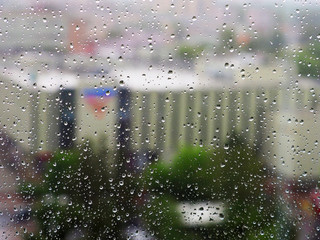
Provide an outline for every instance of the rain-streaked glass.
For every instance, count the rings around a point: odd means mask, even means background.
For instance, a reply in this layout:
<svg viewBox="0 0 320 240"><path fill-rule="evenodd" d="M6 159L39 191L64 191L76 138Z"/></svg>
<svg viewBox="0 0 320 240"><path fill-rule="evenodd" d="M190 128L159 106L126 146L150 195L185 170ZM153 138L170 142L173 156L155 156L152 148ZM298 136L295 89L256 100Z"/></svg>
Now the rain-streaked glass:
<svg viewBox="0 0 320 240"><path fill-rule="evenodd" d="M258 1L186 0L66 0L50 1L38 0L0 1L0 155L0 239L19 240L80 240L127 239L138 240L211 239L228 240L239 239L320 240L320 151L319 147L320 55L319 3L315 0Z"/></svg>

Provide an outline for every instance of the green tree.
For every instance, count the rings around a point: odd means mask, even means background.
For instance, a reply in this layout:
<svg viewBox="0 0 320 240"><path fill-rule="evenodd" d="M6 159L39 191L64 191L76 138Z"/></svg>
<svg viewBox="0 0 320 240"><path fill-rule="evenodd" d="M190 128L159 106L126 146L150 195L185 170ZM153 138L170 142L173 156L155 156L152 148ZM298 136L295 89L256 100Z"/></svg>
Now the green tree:
<svg viewBox="0 0 320 240"><path fill-rule="evenodd" d="M205 48L205 46L204 44L198 45L191 45L185 44L187 45L182 45L178 48L177 53L178 57L184 61L191 63L192 63L199 57L200 57Z"/></svg>
<svg viewBox="0 0 320 240"><path fill-rule="evenodd" d="M238 46L235 35L234 31L230 29L223 29L220 34L220 42L218 46L217 47L217 51L220 53L224 53L228 52L232 49L236 49Z"/></svg>
<svg viewBox="0 0 320 240"><path fill-rule="evenodd" d="M63 240L75 233L78 239L121 239L121 230L122 223L125 218L125 213L129 213L128 209L119 209L113 187L109 180L112 176L109 171L106 165L105 159L95 153L87 144L78 149L66 150L61 150L56 152L45 168L44 177L41 183L26 183L21 188L22 195L27 199L34 199L31 208L33 209L32 214L38 226L38 231L26 236L27 239L48 239Z"/></svg>
<svg viewBox="0 0 320 240"><path fill-rule="evenodd" d="M247 50L249 47L252 51L257 52L261 52L267 54L278 54L282 52L286 43L285 38L282 32L278 31L275 31L267 35L263 35L259 36L256 38L251 37L251 41L249 43L247 47Z"/></svg>
<svg viewBox="0 0 320 240"><path fill-rule="evenodd" d="M262 160L258 157L257 153L243 143L238 139L235 138L224 147L212 150L208 150L201 147L191 147L183 148L177 156L168 164L161 162L153 164L147 170L144 176L144 183L149 194L149 199L144 210L143 217L148 229L161 239L245 239L249 232L257 229L264 228L267 223L272 221L270 214L274 211L272 202L268 198L264 192L264 185L265 175ZM176 207L179 202L187 202L213 201L212 202L222 201L227 207L225 218L222 224L213 224L200 228L187 228L182 224L180 214Z"/></svg>
<svg viewBox="0 0 320 240"><path fill-rule="evenodd" d="M320 44L319 42L315 42L309 46L302 49L296 56L297 67L298 73L302 75L307 77L318 78L319 76L320 66L319 62L320 50Z"/></svg>

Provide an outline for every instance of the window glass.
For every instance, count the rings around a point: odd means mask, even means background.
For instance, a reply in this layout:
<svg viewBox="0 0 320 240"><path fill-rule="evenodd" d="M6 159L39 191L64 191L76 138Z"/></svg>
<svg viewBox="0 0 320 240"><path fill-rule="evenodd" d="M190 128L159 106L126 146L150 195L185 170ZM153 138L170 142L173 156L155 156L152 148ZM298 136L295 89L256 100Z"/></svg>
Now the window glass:
<svg viewBox="0 0 320 240"><path fill-rule="evenodd" d="M0 173L0 239L52 240L129 239L193 239L279 239L283 240L320 239L320 194L318 184L320 173L319 127L320 93L319 81L320 65L319 3L314 0L304 1L184 0L68 0L47 1L41 0L0 1Z"/></svg>

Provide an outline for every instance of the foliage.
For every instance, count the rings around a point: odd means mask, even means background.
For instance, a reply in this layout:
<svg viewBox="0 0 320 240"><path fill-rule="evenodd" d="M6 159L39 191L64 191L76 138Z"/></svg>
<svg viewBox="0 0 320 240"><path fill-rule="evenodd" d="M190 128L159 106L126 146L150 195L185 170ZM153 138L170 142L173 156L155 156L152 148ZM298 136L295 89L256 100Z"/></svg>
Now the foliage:
<svg viewBox="0 0 320 240"><path fill-rule="evenodd" d="M124 217L124 213L115 210L117 205L116 200L113 196L111 186L109 182L110 175L103 159L95 154L89 146L84 146L79 149L63 150L56 152L45 168L44 177L42 183L35 184L27 183L21 187L21 193L26 199L30 198L34 199L33 208L33 214L38 224L39 231L28 235L26 239L65 239L71 235L76 234L77 239L103 239L118 238L117 226L121 225L121 221Z"/></svg>
<svg viewBox="0 0 320 240"><path fill-rule="evenodd" d="M256 153L249 147L242 143L240 139L234 138L227 145L222 148L212 150L208 150L202 147L188 147L181 149L180 153L168 164L161 162L152 164L146 172L144 176L144 183L150 194L143 216L148 228L160 239L185 239L185 236L197 239L240 239L245 237L246 233L250 230L255 230L260 224L260 229L270 218L270 212L274 211L273 206L263 191L263 187L265 176L263 169L263 163ZM213 201L221 201L228 205L224 223L222 224L212 224L200 230L196 228L191 230L183 226L179 216L181 215L174 206L178 203L187 201L190 202Z"/></svg>
<svg viewBox="0 0 320 240"><path fill-rule="evenodd" d="M260 52L267 54L267 53L274 54L278 54L282 52L286 43L285 38L282 32L278 31L274 31L273 33L267 36L261 36L251 37L252 39L248 45L248 48L252 49L255 52L259 51Z"/></svg>
<svg viewBox="0 0 320 240"><path fill-rule="evenodd" d="M181 45L178 49L177 54L182 60L191 62L195 61L197 57L200 57L201 53L204 51L205 47L205 45L191 45L185 44L187 45Z"/></svg>
<svg viewBox="0 0 320 240"><path fill-rule="evenodd" d="M221 31L220 38L220 43L217 50L219 52L229 52L230 49L234 49L238 47L238 45L236 42L235 34L234 34L233 30L229 29L225 29Z"/></svg>
<svg viewBox="0 0 320 240"><path fill-rule="evenodd" d="M246 238L246 239L250 240L261 239L259 240L280 239L288 239L292 240L296 239L295 237L297 234L295 229L293 225L287 222L283 219L280 218L275 221L271 221L270 223L264 225L264 227L260 229L256 229L252 231L249 232Z"/></svg>
<svg viewBox="0 0 320 240"><path fill-rule="evenodd" d="M154 226L147 230L152 230L152 233L161 239L182 239L191 240L202 239L200 236L187 230L181 225L179 213L178 215L175 209L176 209L177 205L177 201L170 196L166 195L164 196L160 196L154 199L150 207L145 209L144 216L147 226Z"/></svg>
<svg viewBox="0 0 320 240"><path fill-rule="evenodd" d="M296 57L298 72L303 76L317 78L319 77L319 73L320 67L319 63L320 49L320 43L318 42L313 43L315 44L310 45L310 47L304 47L301 52L300 50Z"/></svg>

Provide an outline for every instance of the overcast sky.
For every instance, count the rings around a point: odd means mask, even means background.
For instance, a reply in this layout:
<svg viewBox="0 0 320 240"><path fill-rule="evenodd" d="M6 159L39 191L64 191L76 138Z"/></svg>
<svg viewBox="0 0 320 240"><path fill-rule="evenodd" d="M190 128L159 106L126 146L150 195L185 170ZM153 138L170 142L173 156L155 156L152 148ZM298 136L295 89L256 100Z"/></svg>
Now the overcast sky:
<svg viewBox="0 0 320 240"><path fill-rule="evenodd" d="M40 5L44 4L48 4L56 6L63 9L67 6L73 9L80 8L81 4L83 8L94 8L98 5L108 6L108 3L112 2L121 4L130 3L136 2L142 4L143 8L143 2L151 2L154 0L56 0L52 1L44 0L22 0L16 1L0 0L1 5L5 8L27 7ZM250 0L252 1L244 0L231 0L227 1L229 5L233 3L245 3L255 5L263 3L265 4L277 6L295 6L300 7L298 6L312 7L319 6L319 0L281 0L283 1L275 0L272 1L268 0ZM211 0L214 2L226 3L226 0ZM181 1L183 0L173 0L173 2ZM161 2L161 0L156 0L157 2ZM195 0L200 1L202 0Z"/></svg>

